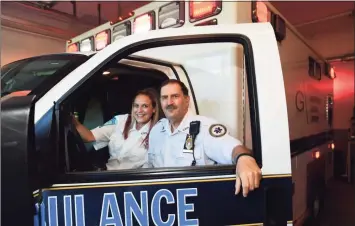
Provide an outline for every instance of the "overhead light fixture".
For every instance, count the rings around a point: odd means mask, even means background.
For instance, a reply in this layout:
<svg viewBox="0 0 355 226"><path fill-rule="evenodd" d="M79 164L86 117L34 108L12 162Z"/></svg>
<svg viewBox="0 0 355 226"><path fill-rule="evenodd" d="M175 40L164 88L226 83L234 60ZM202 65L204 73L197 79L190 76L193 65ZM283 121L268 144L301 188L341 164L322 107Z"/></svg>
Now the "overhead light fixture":
<svg viewBox="0 0 355 226"><path fill-rule="evenodd" d="M57 4L57 1L33 1L35 2L30 2L36 5L41 8L47 9L51 9L53 6Z"/></svg>
<svg viewBox="0 0 355 226"><path fill-rule="evenodd" d="M333 79L337 78L336 77L336 74L334 66L331 66L331 64L326 62L324 65L325 66L324 68L325 74L328 78Z"/></svg>
<svg viewBox="0 0 355 226"><path fill-rule="evenodd" d="M104 70L103 75L109 75L110 73L110 71L105 71Z"/></svg>

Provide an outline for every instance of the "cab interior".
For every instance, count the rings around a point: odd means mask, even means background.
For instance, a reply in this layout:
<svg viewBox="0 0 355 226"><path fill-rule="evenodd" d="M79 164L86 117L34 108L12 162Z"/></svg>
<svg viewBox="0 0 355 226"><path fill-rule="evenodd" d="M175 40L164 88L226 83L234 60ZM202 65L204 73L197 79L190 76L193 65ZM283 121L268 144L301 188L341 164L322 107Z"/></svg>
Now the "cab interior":
<svg viewBox="0 0 355 226"><path fill-rule="evenodd" d="M71 115L76 112L79 120L84 126L90 129L100 126L111 119L116 115L131 113L131 105L135 95L139 90L147 88L154 88L158 95L160 86L164 81L168 79L167 75L159 70L134 66L121 63L115 63L103 68L85 82L76 90L61 104L59 118L59 131L61 143L61 150L65 150L65 153L60 152L59 154L62 158L63 166L67 172L80 171L99 171L104 169L109 156L108 148L107 147L97 151L93 148L92 144L83 142L76 130L71 120ZM160 107L161 118L163 113Z"/></svg>

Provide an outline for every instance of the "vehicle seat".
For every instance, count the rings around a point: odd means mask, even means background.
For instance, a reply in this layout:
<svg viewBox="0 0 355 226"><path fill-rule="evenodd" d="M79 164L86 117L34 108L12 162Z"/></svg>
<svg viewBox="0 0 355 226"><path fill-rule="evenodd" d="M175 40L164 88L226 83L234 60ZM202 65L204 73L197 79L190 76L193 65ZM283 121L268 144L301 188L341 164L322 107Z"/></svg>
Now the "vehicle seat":
<svg viewBox="0 0 355 226"><path fill-rule="evenodd" d="M95 97L93 97L88 101L87 108L85 114L84 119L82 124L87 128L90 130L95 128L104 124L104 118L103 109L99 99ZM92 143L88 143L86 144L87 150L91 150L89 149L92 148Z"/></svg>
<svg viewBox="0 0 355 226"><path fill-rule="evenodd" d="M104 115L103 106L101 103L100 99L94 96L89 99L82 124L87 128L90 130L102 125L105 123L104 119ZM108 148L106 147L99 150L95 150L93 146L93 143L86 143L85 145L88 152L88 157L94 168L105 168L105 165L109 157L109 155Z"/></svg>

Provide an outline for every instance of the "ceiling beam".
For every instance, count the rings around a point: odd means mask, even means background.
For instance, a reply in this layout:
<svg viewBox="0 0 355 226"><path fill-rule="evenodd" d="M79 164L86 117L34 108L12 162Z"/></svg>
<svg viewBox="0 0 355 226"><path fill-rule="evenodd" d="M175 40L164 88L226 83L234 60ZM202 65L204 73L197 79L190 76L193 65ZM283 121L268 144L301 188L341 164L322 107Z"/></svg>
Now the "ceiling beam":
<svg viewBox="0 0 355 226"><path fill-rule="evenodd" d="M298 24L295 25L296 28L299 28L308 25L315 24L317 23L326 21L334 19L348 16L352 16L354 15L354 11L348 11L344 12L332 15L318 19L305 22Z"/></svg>
<svg viewBox="0 0 355 226"><path fill-rule="evenodd" d="M331 57L327 58L327 61L330 62L337 62L341 61L339 62L348 61L353 61L355 58L355 57L354 53L349 53L347 54L346 54L338 56Z"/></svg>
<svg viewBox="0 0 355 226"><path fill-rule="evenodd" d="M12 28L39 34L52 37L61 39L66 40L75 35L75 32L71 31L67 29L62 29L60 28L38 23L32 21L19 19L19 18L12 17L5 15L1 15L1 18L2 22L1 26Z"/></svg>
<svg viewBox="0 0 355 226"><path fill-rule="evenodd" d="M47 35L50 35L56 37L69 39L70 38L86 31L90 29L96 25L89 24L73 16L68 17L68 16L61 14L55 13L50 10L45 10L27 5L14 2L6 2L1 4L1 13L2 25L6 24L6 26L18 29L31 30ZM26 15L26 19L25 19L20 15Z"/></svg>

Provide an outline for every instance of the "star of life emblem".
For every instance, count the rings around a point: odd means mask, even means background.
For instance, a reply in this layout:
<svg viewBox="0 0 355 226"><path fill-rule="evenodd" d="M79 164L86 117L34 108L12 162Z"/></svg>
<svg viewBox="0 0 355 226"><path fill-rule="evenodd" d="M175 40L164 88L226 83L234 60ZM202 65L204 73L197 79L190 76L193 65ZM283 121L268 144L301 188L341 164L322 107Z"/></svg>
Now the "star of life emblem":
<svg viewBox="0 0 355 226"><path fill-rule="evenodd" d="M227 132L227 130L225 126L221 124L213 124L215 125L211 125L209 131L211 136L215 137L219 137L224 136Z"/></svg>

